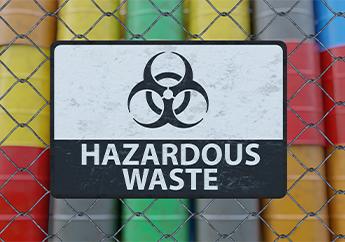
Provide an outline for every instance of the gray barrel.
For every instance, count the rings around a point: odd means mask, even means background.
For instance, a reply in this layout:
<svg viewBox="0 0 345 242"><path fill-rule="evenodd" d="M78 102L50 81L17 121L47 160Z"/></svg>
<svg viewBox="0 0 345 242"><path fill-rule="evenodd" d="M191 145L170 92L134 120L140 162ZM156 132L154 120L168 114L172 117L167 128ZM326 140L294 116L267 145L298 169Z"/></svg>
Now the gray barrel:
<svg viewBox="0 0 345 242"><path fill-rule="evenodd" d="M97 200L93 199L51 199L49 229L51 235L55 235L48 241L53 242L63 241L76 242L115 241L109 237L116 232L116 223L115 210L116 210L114 201L110 199L101 199Z"/></svg>
<svg viewBox="0 0 345 242"><path fill-rule="evenodd" d="M254 25L255 31L258 35L258 39L263 39L298 40L304 39L306 35L314 34L314 24L313 1L309 0L303 0L299 1L293 0L267 0L268 4L263 1L254 1ZM274 8L276 12L271 9Z"/></svg>
<svg viewBox="0 0 345 242"><path fill-rule="evenodd" d="M218 241L219 237L221 241L232 241L251 242L260 241L259 233L260 235L259 219L256 215L259 208L257 200L249 199L240 199L236 200L232 199L214 199L213 201L210 199L198 199L196 207L197 212L202 212L204 219L200 216L197 217L198 220L196 229L197 231L197 236L196 241L201 242L207 242ZM227 236L231 234L228 238Z"/></svg>

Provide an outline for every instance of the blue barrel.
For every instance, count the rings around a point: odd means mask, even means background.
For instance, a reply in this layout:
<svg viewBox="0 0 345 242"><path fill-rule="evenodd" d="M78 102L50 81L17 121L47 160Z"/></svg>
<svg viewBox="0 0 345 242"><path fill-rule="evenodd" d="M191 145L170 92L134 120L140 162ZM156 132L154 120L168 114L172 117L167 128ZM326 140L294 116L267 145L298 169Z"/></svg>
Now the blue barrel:
<svg viewBox="0 0 345 242"><path fill-rule="evenodd" d="M315 5L314 4L315 11L316 29L317 33L320 32L317 37L322 44L321 48L323 52L323 50L337 47L345 45L345 20L344 16L336 16L336 13L345 12L345 0L327 0L325 1L314 1Z"/></svg>

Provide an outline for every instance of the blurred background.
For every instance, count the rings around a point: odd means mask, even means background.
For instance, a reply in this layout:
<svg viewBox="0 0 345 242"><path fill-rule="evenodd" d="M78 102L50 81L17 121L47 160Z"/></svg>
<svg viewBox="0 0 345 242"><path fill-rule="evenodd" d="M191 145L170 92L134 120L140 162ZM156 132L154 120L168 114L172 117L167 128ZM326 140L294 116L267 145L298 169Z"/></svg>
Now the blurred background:
<svg viewBox="0 0 345 242"><path fill-rule="evenodd" d="M0 0L0 241L74 241L115 241L138 242L161 241L233 241L248 242L271 241L293 241L306 242L345 241L345 0L84 0ZM288 193L284 198L275 200L201 199L192 200L182 199L97 199L53 199L49 192L50 67L49 47L55 40L117 40L121 39L141 41L150 40L283 40L288 46L288 175Z"/></svg>

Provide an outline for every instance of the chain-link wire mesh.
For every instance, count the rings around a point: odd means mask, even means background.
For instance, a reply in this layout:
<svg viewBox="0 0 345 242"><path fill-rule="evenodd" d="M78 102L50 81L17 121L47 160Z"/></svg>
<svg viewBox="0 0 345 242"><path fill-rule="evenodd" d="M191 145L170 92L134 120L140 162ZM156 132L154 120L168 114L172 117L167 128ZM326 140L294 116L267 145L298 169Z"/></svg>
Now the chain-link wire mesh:
<svg viewBox="0 0 345 242"><path fill-rule="evenodd" d="M0 211L1 222L0 233L0 241L13 241L6 236L15 232L12 228L23 219L31 222L31 231L17 231L26 242L25 235L33 232L41 234L44 242L50 239L64 240L60 236L67 227L84 216L86 222L94 228L94 232L100 234L100 241L122 241L121 235L130 221L135 218L139 217L152 229L159 235L155 241L177 241L176 236L180 230L196 222L204 224L214 235L213 241L242 241L235 235L247 222L254 218L258 220L262 229L268 230L275 240L292 241L307 241L301 238L292 237L302 228L302 233L317 233L318 231L303 230L304 223L311 217L327 231L330 241L340 241L345 238L345 231L334 231L329 224L328 217L324 215L329 205L339 197L344 195L344 187L334 187L323 172L329 160L338 152L344 153L345 144L338 144L331 140L323 129L322 124L327 117L336 107L345 107L345 100L335 100L321 84L321 80L330 68L340 62L345 62L345 56L336 56L318 37L330 24L338 18L345 18L345 12L332 9L325 0L319 0L330 12L332 16L325 25L315 34L306 32L290 15L301 2L310 0L297 0L287 10L275 9L270 0L258 0L252 1L250 10L252 15L255 2L262 2L271 12L272 18L261 28L252 33L242 26L233 15L236 10L244 1L239 0L227 11L219 10L213 0L193 0L197 1L204 1L214 13L214 17L200 32L192 32L188 27L188 21L181 21L174 13L180 8L185 7L184 13L186 17L194 10L187 7L191 0L180 0L171 11L162 10L160 5L154 0L147 0L152 6L157 15L144 31L136 32L126 24L126 8L129 1L125 0L117 1L117 7L111 11L103 10L101 1L89 0L100 13L92 24L82 32L74 29L59 13L74 0L61 1L56 10L51 11L38 0L32 0L39 14L32 25L23 30L20 26L14 26L4 13L11 3L19 0L1 0L0 14L2 29L6 29L11 37L1 43L0 56L1 71L7 75L0 75L0 135L0 153L1 159L0 170L6 166L10 167L6 172L1 174L0 191L1 206ZM35 41L35 31L43 26L48 19L55 19L59 26L64 26L70 34L72 40L92 40L92 34L99 24L106 19L111 19L119 24L121 31L122 39L126 34L128 39L139 39L143 40L158 23L169 17L180 29L187 39L203 40L205 35L220 19L230 21L249 40L260 39L275 21L290 22L302 37L292 50L288 54L288 64L303 81L300 86L287 100L288 108L302 124L304 128L288 143L288 150L289 162L295 162L303 172L295 177L293 182L289 185L286 197L295 206L299 209L302 215L293 227L289 228L287 233L282 233L276 229L265 215L265 211L269 209L276 200L263 201L260 210L247 207L246 201L236 199L232 200L244 215L235 227L223 232L208 217L208 209L213 206L217 206L217 200L208 200L201 209L191 208L186 200L175 200L180 207L186 211L185 220L168 233L150 218L149 212L160 200L152 200L143 210L137 211L125 199L118 199L123 210L128 210L130 214L126 219L112 218L119 221L118 226L113 228L111 232L103 230L102 226L96 222L92 210L102 200L94 200L90 202L83 208L75 207L69 199L64 201L71 214L60 228L52 233L39 222L40 218L32 215L33 211L50 196L49 183L38 178L37 171L40 167L49 167L48 160L41 159L49 153L49 139L45 135L40 126L35 123L45 112L49 112L50 101L49 96L41 92L42 88L33 78L43 69L48 67L50 60L45 47ZM290 60L303 44L309 41L314 41L323 48L331 60L328 66L322 68L321 72L313 77L309 77ZM291 104L295 98L303 94L303 89L311 85L315 87L322 92L323 98L331 102L332 106L324 112L318 121L312 122L305 120ZM321 201L321 206L312 210L305 207L305 201L301 200L302 196L296 197L294 190L310 173L330 191L328 197ZM304 156L296 153L294 147L302 135L312 129L324 138L329 152L320 160L306 161ZM13 188L17 184L10 184L19 180L15 177L25 174L25 181L37 184L39 192L33 196L31 206L23 209L17 206L18 202L8 195L9 187ZM8 152L6 147L11 141L11 137L19 135L19 139L24 134L34 140L35 145L42 148L35 153L27 154L21 150L22 161L13 158L13 154ZM15 99L19 103L25 103L29 100L22 100L20 94L25 89L35 102L30 102L32 113L27 119L14 115L15 109L8 104L7 99ZM25 49L19 49L9 54L14 47L23 44L32 46L30 57L35 56L36 63L29 59L13 63L14 59L20 60ZM20 68L14 65L30 65L30 71L23 76ZM315 190L305 190L303 196L308 197L319 192ZM16 200L28 199L16 193ZM3 212L6 206L11 215L7 215ZM76 234L81 234L86 231L71 231ZM12 125L2 126L4 120ZM258 235L258 241L263 241L262 235ZM49 83L49 76L44 81ZM345 31L345 27L338 31ZM129 231L134 234L138 231ZM48 119L43 119L49 123Z"/></svg>

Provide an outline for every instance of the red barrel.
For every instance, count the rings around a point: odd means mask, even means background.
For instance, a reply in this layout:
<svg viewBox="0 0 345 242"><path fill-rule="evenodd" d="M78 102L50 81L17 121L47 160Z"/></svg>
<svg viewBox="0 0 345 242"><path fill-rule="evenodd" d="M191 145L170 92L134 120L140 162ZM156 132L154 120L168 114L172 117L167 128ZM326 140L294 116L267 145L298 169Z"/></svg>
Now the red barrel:
<svg viewBox="0 0 345 242"><path fill-rule="evenodd" d="M42 241L46 236L43 231L47 232L48 228L47 225L48 214L49 182L49 152L47 149L21 146L6 146L1 147L0 160L1 167L0 186L0 232L0 237L5 241L20 241L24 242Z"/></svg>
<svg viewBox="0 0 345 242"><path fill-rule="evenodd" d="M290 55L288 59L288 92L287 96L290 100L288 110L288 142L293 142L294 145L300 144L319 145L324 145L325 141L323 137L317 129L310 126L313 124L318 124L318 128L323 131L324 130L324 126L323 122L319 122L323 115L323 109L322 90L313 82L321 83L320 80L313 81L319 76L319 51L315 42L304 42L300 44L298 41L287 41L286 44Z"/></svg>
<svg viewBox="0 0 345 242"><path fill-rule="evenodd" d="M324 96L325 112L330 112L326 117L326 121L327 137L335 144L345 144L345 106L343 102L345 101L345 60L338 59L334 64L334 58L326 51L321 53L321 57L323 69L327 70L323 76L323 86L331 98ZM345 43L344 46L330 49L331 53L336 57L345 57Z"/></svg>

